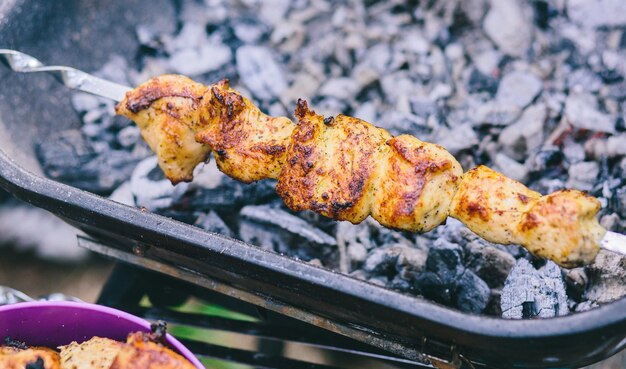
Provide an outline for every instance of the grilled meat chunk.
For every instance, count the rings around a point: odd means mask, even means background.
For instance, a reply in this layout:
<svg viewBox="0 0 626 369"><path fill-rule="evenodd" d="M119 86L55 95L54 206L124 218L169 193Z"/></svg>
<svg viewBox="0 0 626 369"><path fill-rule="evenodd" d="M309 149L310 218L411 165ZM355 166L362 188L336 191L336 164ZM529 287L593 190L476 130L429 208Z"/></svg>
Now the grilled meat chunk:
<svg viewBox="0 0 626 369"><path fill-rule="evenodd" d="M58 353L51 349L43 347L35 347L24 349L14 347L0 346L0 368L5 369L63 369L60 365L60 358Z"/></svg>
<svg viewBox="0 0 626 369"><path fill-rule="evenodd" d="M207 159L210 151L214 151L218 167L231 177L247 183L268 178L277 178L284 163L285 152L294 124L286 117L273 118L262 113L255 105L230 88L227 79L209 87L194 82L186 77L174 75L166 75L152 79L127 94L126 98L116 107L117 113L126 116L136 122L149 146L157 155L159 164L168 179L175 183L192 180L194 166Z"/></svg>
<svg viewBox="0 0 626 369"><path fill-rule="evenodd" d="M464 222L476 233L493 242L521 244L537 255L550 258L561 265L569 267L592 262L599 249L599 242L605 231L599 226L596 216L599 209L598 201L578 191L563 191L544 196L485 167L480 167L463 175L461 167L454 157L441 147L407 135L393 137L386 131L361 120L343 115L325 118L310 110L305 102L299 101L296 111L297 126L285 117L270 118L230 87L226 80L207 87L180 76L161 76L144 83L129 93L117 107L117 112L134 120L140 128L144 137L159 158L159 162L167 177L174 183L191 180L194 166L205 159L210 151L214 151L218 167L229 176L247 183L266 178L278 179L277 192L292 210L312 210L331 218L358 223L370 215L386 227L419 232L428 231L444 221L449 214Z"/></svg>
<svg viewBox="0 0 626 369"><path fill-rule="evenodd" d="M94 337L89 340L82 343L73 342L68 345L59 347L61 360L61 369L110 369L112 363L122 348L124 343L106 338Z"/></svg>
<svg viewBox="0 0 626 369"><path fill-rule="evenodd" d="M595 216L601 208L598 200L579 191L569 190L558 191L545 196L531 190L522 184L484 166L480 166L464 174L457 193L452 200L450 215L462 221L474 232L489 241L502 244L520 244L537 256L551 259L566 267L574 267L593 262L599 250L599 243L605 232Z"/></svg>
<svg viewBox="0 0 626 369"><path fill-rule="evenodd" d="M117 356L110 367L110 369L196 369L193 365L183 357L163 345L151 341L150 334L140 332L130 333L127 339L127 343L123 345Z"/></svg>

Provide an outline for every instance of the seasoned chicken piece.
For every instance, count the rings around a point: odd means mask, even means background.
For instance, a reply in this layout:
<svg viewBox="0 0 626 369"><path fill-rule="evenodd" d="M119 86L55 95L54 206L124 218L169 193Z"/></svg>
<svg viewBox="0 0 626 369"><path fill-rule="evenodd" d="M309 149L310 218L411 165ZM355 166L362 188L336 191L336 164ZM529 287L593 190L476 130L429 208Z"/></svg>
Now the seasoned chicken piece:
<svg viewBox="0 0 626 369"><path fill-rule="evenodd" d="M2 346L0 349L0 369L61 369L59 354L51 349L43 347L33 347L26 349Z"/></svg>
<svg viewBox="0 0 626 369"><path fill-rule="evenodd" d="M430 143L423 142L410 135L401 135L389 140L377 156L377 164L376 179L373 184L374 190L372 208L372 217L383 225L388 227L417 232L426 232L441 224L447 217L450 202L457 189L458 183L463 171L460 165L454 157L440 146Z"/></svg>
<svg viewBox="0 0 626 369"><path fill-rule="evenodd" d="M207 87L183 76L165 75L150 80L127 93L126 98L116 106L117 113L132 119L138 126L144 139L157 156L159 164L167 178L174 184L192 179L193 170L197 164L207 159L211 148L195 141L196 127L207 114L203 106L205 99L209 92Z"/></svg>
<svg viewBox="0 0 626 369"><path fill-rule="evenodd" d="M452 200L450 215L465 223L472 231L489 241L502 244L520 244L537 256L548 258L565 267L573 267L593 262L599 250L600 241L606 231L600 226L596 216L601 207L598 200L579 191L571 190L558 191L545 196L529 189L522 184L484 166L480 166L469 171L463 176L457 193Z"/></svg>
<svg viewBox="0 0 626 369"><path fill-rule="evenodd" d="M306 210L313 210L325 216L340 220L346 220L356 223L361 222L370 214L372 205L372 186L377 163L376 154L383 149L387 140L391 138L389 133L361 120L342 115L325 119L309 109L306 102L299 100L296 112L299 121L287 151L287 163L279 177L276 189L289 208L297 211Z"/></svg>
<svg viewBox="0 0 626 369"><path fill-rule="evenodd" d="M94 337L89 340L82 343L73 342L68 345L59 347L61 360L61 369L109 369L118 354L124 345L122 342L117 341L106 338Z"/></svg>
<svg viewBox="0 0 626 369"><path fill-rule="evenodd" d="M125 343L109 369L196 369L193 365L183 357L170 349L158 343L153 342L150 338L150 334L139 332L129 334L126 345Z"/></svg>
<svg viewBox="0 0 626 369"><path fill-rule="evenodd" d="M197 164L206 160L210 151L214 151L218 167L231 177L247 183L267 178L276 178L282 169L286 148L294 125L288 118L282 117L275 118L265 115L251 102L230 88L227 79L207 87L185 77L176 75L164 75L150 80L129 92L124 100L117 105L116 112L136 122L145 140L158 157L159 165L172 183L192 180L193 170Z"/></svg>

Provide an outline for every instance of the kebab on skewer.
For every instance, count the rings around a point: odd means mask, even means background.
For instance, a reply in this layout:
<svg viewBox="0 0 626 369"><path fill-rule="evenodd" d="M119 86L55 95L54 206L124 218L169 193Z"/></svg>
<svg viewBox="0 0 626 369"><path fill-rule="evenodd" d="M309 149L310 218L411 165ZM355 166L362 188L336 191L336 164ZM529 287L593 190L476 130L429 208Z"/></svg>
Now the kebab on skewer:
<svg viewBox="0 0 626 369"><path fill-rule="evenodd" d="M253 103L231 88L226 80L207 86L180 75L164 75L152 79L129 92L116 108L117 113L132 119L139 127L143 137L157 156L161 168L172 183L192 180L194 168L213 152L218 168L229 176L246 183L270 178L277 179L276 190L288 207L295 211L311 210L334 219L359 223L370 215L381 224L390 228L419 232L429 231L451 216L461 221L477 234L494 243L521 245L537 256L549 258L566 268L592 263L600 248L600 241L606 232L595 218L601 206L598 200L580 191L562 190L543 196L520 183L484 166L477 167L464 174L459 162L442 147L407 135L391 136L389 132L357 118L347 116L323 117L310 109L305 101L299 99L295 113L297 124L285 117L271 117L261 112Z"/></svg>

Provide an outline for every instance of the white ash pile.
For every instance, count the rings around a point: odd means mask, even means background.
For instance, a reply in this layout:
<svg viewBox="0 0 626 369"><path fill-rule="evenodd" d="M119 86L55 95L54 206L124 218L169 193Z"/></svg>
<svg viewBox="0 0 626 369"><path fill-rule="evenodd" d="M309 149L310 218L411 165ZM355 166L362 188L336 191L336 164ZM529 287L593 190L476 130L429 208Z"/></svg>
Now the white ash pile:
<svg viewBox="0 0 626 369"><path fill-rule="evenodd" d="M586 190L603 201L602 224L611 231L626 231L626 126L623 119L626 112L626 12L622 0L603 0L601 8L579 0L546 1L542 0L394 1L259 0L223 1L182 0L173 5L176 15L161 22L158 29L149 24L138 25L135 36L141 44L136 55L115 56L96 74L132 86L161 73L182 73L207 84L225 78L269 114L291 116L297 98L307 98L318 113L334 115L340 112L362 118L396 134L407 133L440 144L457 156L465 169L484 163L544 194L566 186ZM626 294L626 268L624 259L601 257L599 265L570 272L532 258L523 249L487 244L454 220L426 235L413 235L386 230L369 220L360 225L339 224L309 213L295 214L287 210L276 196L271 181L246 186L225 177L210 164L199 169L195 183L173 187L164 180L132 123L113 116L111 103L77 93L72 102L84 121L82 131L64 132L37 147L40 160L50 177L102 194L114 192L112 198L248 241L317 265L336 269L367 281L413 295L419 295L468 312L493 314L513 318L548 317L589 308Z"/></svg>

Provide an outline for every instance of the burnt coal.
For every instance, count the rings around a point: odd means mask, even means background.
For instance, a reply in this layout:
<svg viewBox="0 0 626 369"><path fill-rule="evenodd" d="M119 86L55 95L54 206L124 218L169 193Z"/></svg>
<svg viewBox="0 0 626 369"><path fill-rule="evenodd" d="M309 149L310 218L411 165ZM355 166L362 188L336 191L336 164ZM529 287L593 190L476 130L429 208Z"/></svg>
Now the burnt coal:
<svg viewBox="0 0 626 369"><path fill-rule="evenodd" d="M517 319L538 317L546 318L564 315L569 312L566 292L560 268L549 260L543 267L536 269L527 259L519 259L516 265L508 277L502 290L501 301L502 317L510 319Z"/></svg>
<svg viewBox="0 0 626 369"><path fill-rule="evenodd" d="M233 233L231 230L215 211L209 211L211 212L201 214L197 219L194 224L208 231L218 233L227 236L232 237Z"/></svg>
<svg viewBox="0 0 626 369"><path fill-rule="evenodd" d="M243 218L259 223L274 226L296 236L296 235L314 244L336 246L337 244L336 239L302 219L293 215L286 211L275 208L269 205L261 205L257 206L246 206L242 208L240 213Z"/></svg>
<svg viewBox="0 0 626 369"><path fill-rule="evenodd" d="M101 153L97 153L89 141L77 130L69 130L60 132L44 141L39 143L36 147L36 153L44 171L49 177L72 186L100 194L108 194L128 178L141 158L135 157L126 151L112 150Z"/></svg>
<svg viewBox="0 0 626 369"><path fill-rule="evenodd" d="M164 177L163 173L159 168L157 164L157 158L153 156L145 159L140 163L136 167L132 174L130 182L130 189L135 199L136 205L147 209L153 211L160 209L168 208L184 195L187 189L188 183L181 183L175 186L171 184L169 180Z"/></svg>
<svg viewBox="0 0 626 369"><path fill-rule="evenodd" d="M440 238L430 247L425 272L416 275L414 280L417 291L423 295L436 301L454 306L463 311L475 313L480 313L484 311L490 299L491 291L487 283L471 270L464 267L463 258L463 250L459 245Z"/></svg>
<svg viewBox="0 0 626 369"><path fill-rule="evenodd" d="M509 253L499 249L495 246L481 240L477 239L466 244L465 249L466 250L465 265L486 282L489 287L494 288L502 288L507 277L516 263L516 259Z"/></svg>

